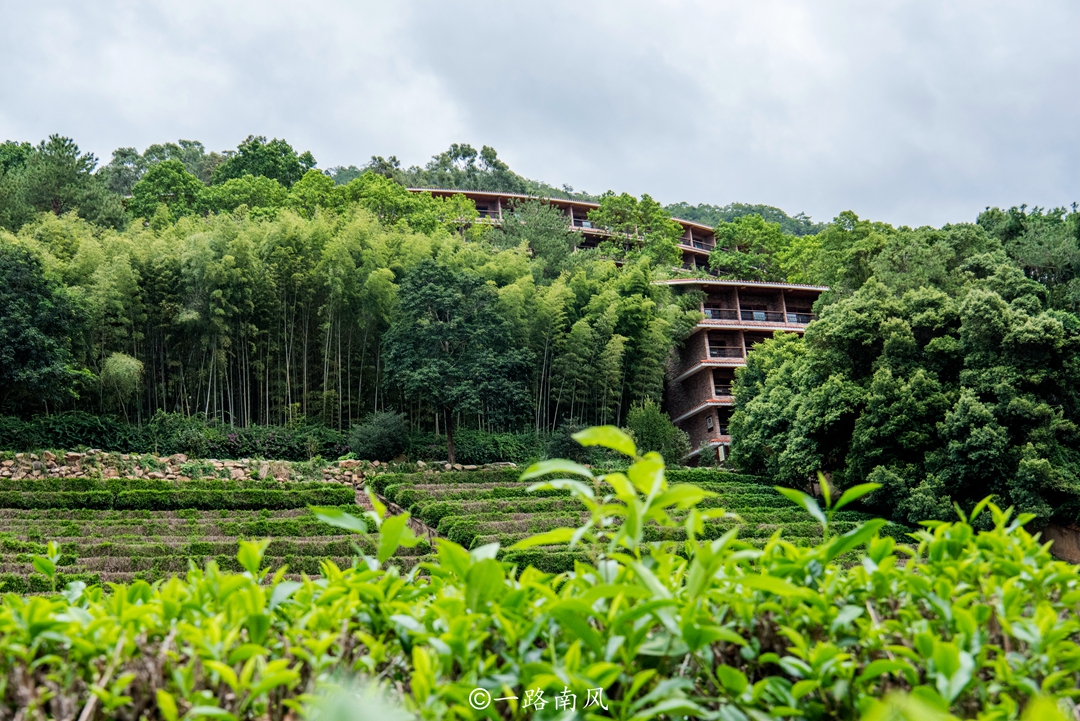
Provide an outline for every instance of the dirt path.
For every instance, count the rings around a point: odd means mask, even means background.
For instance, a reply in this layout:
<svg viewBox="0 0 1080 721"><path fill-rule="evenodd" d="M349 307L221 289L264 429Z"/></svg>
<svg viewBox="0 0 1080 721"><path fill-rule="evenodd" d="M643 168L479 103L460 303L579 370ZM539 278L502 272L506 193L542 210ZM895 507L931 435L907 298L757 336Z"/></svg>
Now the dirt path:
<svg viewBox="0 0 1080 721"><path fill-rule="evenodd" d="M408 525L418 537L426 538L430 544L434 545L434 539L439 538L439 534L420 520L410 516L408 521ZM395 503L386 499L380 495L375 494L379 501L385 505L389 515L398 515L407 512ZM374 510L366 493L362 488L358 488L356 494L356 504L366 510Z"/></svg>

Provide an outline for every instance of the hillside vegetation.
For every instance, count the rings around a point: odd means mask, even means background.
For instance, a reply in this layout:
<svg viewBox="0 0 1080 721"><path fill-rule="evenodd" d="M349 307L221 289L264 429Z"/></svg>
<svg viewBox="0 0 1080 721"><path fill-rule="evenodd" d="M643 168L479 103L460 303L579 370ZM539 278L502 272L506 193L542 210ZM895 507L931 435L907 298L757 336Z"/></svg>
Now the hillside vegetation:
<svg viewBox="0 0 1080 721"><path fill-rule="evenodd" d="M5 596L0 605L1 706L44 717L129 718L274 718L317 715L318 694L338 685L342 668L362 673L407 713L420 718L546 718L560 695L594 718L890 718L1064 719L1074 713L1080 669L1074 608L1080 579L1075 566L1055 562L1023 525L1028 518L981 502L971 520L990 514L987 530L975 530L967 520L929 524L907 548L878 533L884 521L868 521L839 534L836 514L874 486L854 487L840 497L825 495L823 507L807 495L784 489L819 524L821 542L801 547L775 534L760 546L741 542L737 528L711 539L701 536L708 524L728 517L702 486L668 483L659 455L638 456L631 438L609 426L576 434L579 441L631 455L628 471L600 476L567 460L538 464L523 475L539 492L566 491L586 509L577 527L556 528L516 543L511 552L579 542L587 552L568 575L500 564L498 543L469 549L439 538L435 562L403 575L392 556L419 543L402 515L385 517L378 506L361 518L333 508L314 509L316 516L343 532L377 532L374 549L347 567L324 561L321 579L285 580L286 570L268 566L269 543L238 543L239 574L223 571L213 562L157 585L139 581L105 590L72 582L60 595ZM52 545L32 564L51 583L61 552ZM652 526L682 540L647 541Z"/></svg>
<svg viewBox="0 0 1080 721"><path fill-rule="evenodd" d="M376 157L362 168L320 171L314 158L279 139L251 136L228 152L214 153L190 141L118 150L103 168L69 139L54 136L36 145L8 141L0 150L0 303L0 413L31 418L75 411L123 419L138 440L152 424L204 424L181 434L191 448L263 448L295 458L342 455L353 427L377 413L397 414L434 455L455 459L461 433L536 439L519 458L545 457L570 430L588 424L627 425L634 409L662 402L667 361L699 319L700 296L653 283L681 272L673 212L716 223L710 270L721 277L827 285L805 340L781 337L755 348L736 388L735 469L803 488L823 469L840 490L873 478L884 486L870 503L899 522L948 517L954 501L970 511L986 491L1045 522L1075 523L1080 505L1077 359L1080 299L1080 216L1075 209L989 208L972 222L933 228L895 227L845 212L824 225L762 205L664 206L652 197L605 191L589 220L613 233L599 248L583 251L557 210L536 200L509 207L501 228L482 220L468 199L408 192L405 184L543 194L555 191L512 172L491 148L452 147L421 168Z"/></svg>

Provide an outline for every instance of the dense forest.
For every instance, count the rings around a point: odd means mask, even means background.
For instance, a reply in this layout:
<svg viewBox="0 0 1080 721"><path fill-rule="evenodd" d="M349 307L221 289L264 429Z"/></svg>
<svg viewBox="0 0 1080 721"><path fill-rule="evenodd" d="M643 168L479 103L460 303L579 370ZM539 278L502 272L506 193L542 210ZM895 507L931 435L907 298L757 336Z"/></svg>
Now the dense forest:
<svg viewBox="0 0 1080 721"><path fill-rule="evenodd" d="M737 382L733 464L796 486L821 469L842 487L871 478L885 484L877 502L899 521L947 516L954 500L970 506L988 490L1043 518L1080 512L1080 355L1080 216L1074 208L988 208L972 222L933 228L894 227L845 212L827 224L762 205L669 205L614 192L592 195L527 179L512 171L491 148L455 145L422 167L403 168L395 157L326 170L283 140L251 136L230 152L211 152L193 140L117 150L104 166L69 139L54 136L36 145L8 141L0 150L0 413L25 417L71 410L118 416L138 425L160 412L203 417L234 427L313 423L344 430L376 411L399 411L412 428L443 435L455 428L545 434L565 424L623 424L632 408L662 399L667 359L697 321L699 298L650 282L671 276L678 261L676 216L714 225L718 242L709 264L719 277L827 284L806 337L780 336L755 348ZM500 228L479 221L471 201L406 191L409 186L488 190L596 200L591 219L617 233L601 248L583 250L559 213L539 200L520 201Z"/></svg>
<svg viewBox="0 0 1080 721"><path fill-rule="evenodd" d="M655 202L611 195L596 215L612 227L631 224L645 236L636 248L573 252L577 239L554 209L533 201L516 206L504 230L474 223L476 209L460 195L448 200L408 192L401 184L370 170L341 185L282 141L250 138L230 155L207 154L197 142L154 147L139 156L119 151L110 164L92 174L94 162L65 139L53 138L38 146L7 144L4 213L13 231L0 244L4 349L0 402L7 413L30 414L75 409L117 414L137 423L160 411L211 417L235 426L316 421L339 429L376 410L403 410L414 425L440 433L457 424L488 430L548 431L566 419L581 423L621 422L633 404L662 398L666 356L696 320L696 305L650 282L671 258L677 229ZM38 177L51 169L56 181L40 189Z"/></svg>

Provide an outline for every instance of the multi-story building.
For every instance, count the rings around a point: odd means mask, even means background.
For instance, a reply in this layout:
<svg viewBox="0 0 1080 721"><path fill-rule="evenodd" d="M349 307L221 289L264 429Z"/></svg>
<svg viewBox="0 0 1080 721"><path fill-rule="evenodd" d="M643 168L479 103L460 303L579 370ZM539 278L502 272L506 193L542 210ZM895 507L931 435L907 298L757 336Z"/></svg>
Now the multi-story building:
<svg viewBox="0 0 1080 721"><path fill-rule="evenodd" d="M673 361L665 396L665 405L674 422L689 434L692 448L691 461L699 461L704 453L713 453L721 460L725 458L731 442L727 423L733 408L732 385L735 369L746 364L746 351L778 330L801 333L813 318L812 306L825 287L795 284L695 278L677 278L657 283L700 288L705 296L701 309L704 316ZM683 254L682 268L698 275L708 272L708 258L715 245L713 229L706 225L676 218L684 230L678 245ZM481 222L499 224L513 202L537 199L531 196L494 192L433 189L409 189L443 197L461 193L475 203ZM548 198L542 200L565 212L569 226L581 234L580 247L594 247L615 234L592 224L587 215L600 204L582 201Z"/></svg>
<svg viewBox="0 0 1080 721"><path fill-rule="evenodd" d="M539 199L532 196L484 191L432 189L424 188L409 188L414 192L427 192L437 197L446 197L459 194L464 195L475 203L481 222L499 224L513 203ZM581 234L580 248L594 247L617 234L594 225L588 218L589 211L599 208L599 203L544 197L543 201L566 213L569 227ZM684 269L707 271L709 255L714 246L713 229L706 225L676 218L684 231L678 243L683 255L682 264Z"/></svg>
<svg viewBox="0 0 1080 721"><path fill-rule="evenodd" d="M727 424L734 405L732 393L735 369L746 364L746 353L754 345L771 336L777 330L801 334L813 319L812 306L826 287L795 284L733 280L689 279L656 281L663 284L696 288L705 294L700 308L704 317L685 341L672 366L665 395L666 408L673 421L689 435L692 449L691 460L700 461L703 453L715 453L721 461L725 458L731 442Z"/></svg>

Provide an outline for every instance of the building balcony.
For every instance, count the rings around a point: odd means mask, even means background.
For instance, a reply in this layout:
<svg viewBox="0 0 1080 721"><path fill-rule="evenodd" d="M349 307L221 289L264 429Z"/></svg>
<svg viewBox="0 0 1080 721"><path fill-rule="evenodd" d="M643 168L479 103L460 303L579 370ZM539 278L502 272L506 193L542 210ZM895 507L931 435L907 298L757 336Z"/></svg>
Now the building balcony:
<svg viewBox="0 0 1080 721"><path fill-rule="evenodd" d="M742 358L744 357L742 348L710 345L709 348L709 358Z"/></svg>
<svg viewBox="0 0 1080 721"><path fill-rule="evenodd" d="M706 320L716 320L737 321L755 323L784 323L794 325L807 325L817 318L816 314L804 312L791 312L751 310L739 310L728 308L707 307L702 310Z"/></svg>
<svg viewBox="0 0 1080 721"><path fill-rule="evenodd" d="M705 307L704 312L705 318L715 320L738 320L739 316L738 311L734 309L709 307Z"/></svg>
<svg viewBox="0 0 1080 721"><path fill-rule="evenodd" d="M714 396L723 399L728 399L732 397L732 387L728 384L714 384Z"/></svg>

